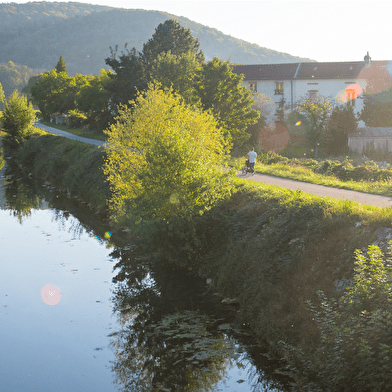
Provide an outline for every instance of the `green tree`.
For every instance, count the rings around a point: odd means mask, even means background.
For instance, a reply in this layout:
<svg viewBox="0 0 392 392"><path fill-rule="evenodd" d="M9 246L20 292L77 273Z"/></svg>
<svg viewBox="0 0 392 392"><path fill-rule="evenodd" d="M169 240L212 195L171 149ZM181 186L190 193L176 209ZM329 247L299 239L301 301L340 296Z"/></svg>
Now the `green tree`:
<svg viewBox="0 0 392 392"><path fill-rule="evenodd" d="M161 83L163 87L170 88L184 98L187 103L191 104L195 104L199 102L199 100L195 86L195 79L202 66L193 53L191 51L178 55L174 55L170 52L163 52L158 55L157 59L152 62L150 73L151 80Z"/></svg>
<svg viewBox="0 0 392 392"><path fill-rule="evenodd" d="M68 72L67 68L66 63L62 55L60 55L60 57L56 66L55 69L57 73L65 72L68 76Z"/></svg>
<svg viewBox="0 0 392 392"><path fill-rule="evenodd" d="M245 87L241 85L243 77L236 74L232 71L233 67L230 63L214 58L213 60L203 65L198 77L197 84L198 94L201 100L202 107L206 110L211 110L219 125L224 131L227 139L232 140L234 145L240 145L249 137L246 130L249 125L256 123L260 115L259 111L253 108L254 102L251 92Z"/></svg>
<svg viewBox="0 0 392 392"><path fill-rule="evenodd" d="M80 91L81 87L87 83L88 78L84 75L75 75L74 77L70 77L64 72L57 73L55 69L51 69L53 70L46 72L39 77L34 85L30 89L33 101L39 108L44 118L49 119L52 114L64 114L71 110L75 110L76 106L75 102L77 93Z"/></svg>
<svg viewBox="0 0 392 392"><path fill-rule="evenodd" d="M360 118L367 126L372 127L392 127L392 89L389 90L374 94L364 94L364 106L360 114Z"/></svg>
<svg viewBox="0 0 392 392"><path fill-rule="evenodd" d="M316 159L318 155L318 147L327 127L327 123L330 115L333 109L333 105L330 99L326 97L321 96L311 97L310 96L302 99L302 101L297 105L296 110L299 114L303 115L307 119L308 131L308 137L310 141L314 146L314 153Z"/></svg>
<svg viewBox="0 0 392 392"><path fill-rule="evenodd" d="M114 73L109 74L110 80L105 84L105 88L108 92L110 100L110 110L114 115L118 115L118 107L121 105L127 105L131 101L135 100L138 92L143 91L147 88L147 84L145 74L143 63L139 51L138 53L134 47L130 51L125 46L125 51L118 55L118 46L113 50L111 47L111 56L105 59L105 63L113 69Z"/></svg>
<svg viewBox="0 0 392 392"><path fill-rule="evenodd" d="M6 101L1 120L1 130L7 134L3 137L5 147L8 148L14 149L28 137L32 130L36 117L32 104L27 101L27 97L19 94L16 89L13 94Z"/></svg>
<svg viewBox="0 0 392 392"><path fill-rule="evenodd" d="M186 106L180 96L156 87L151 86L145 95L139 94L131 109L123 106L117 121L107 132L109 136L108 159L104 169L110 183L113 195L109 203L115 219L122 224L133 225L140 223L157 222L168 224L172 218L189 219L196 215L201 215L219 200L229 195L231 190L231 181L233 173L222 170L227 151L221 131L217 128L215 119L209 114Z"/></svg>
<svg viewBox="0 0 392 392"><path fill-rule="evenodd" d="M347 152L348 148L348 136L356 131L357 127L357 120L352 106L337 106L334 108L328 121L327 128L325 133L324 140L327 149L327 153L332 154L343 154Z"/></svg>
<svg viewBox="0 0 392 392"><path fill-rule="evenodd" d="M193 38L190 29L186 29L180 25L177 21L170 19L162 23L156 28L152 38L147 41L143 46L142 57L148 69L156 58L162 53L169 52L176 57L190 52L201 62L205 61L203 51L199 50L200 44L198 40Z"/></svg>
<svg viewBox="0 0 392 392"><path fill-rule="evenodd" d="M109 100L109 94L105 86L110 82L111 71L101 70L100 75L87 77L86 82L79 90L76 95L76 109L86 114L87 122L92 129L97 129L101 130L107 127L111 118Z"/></svg>

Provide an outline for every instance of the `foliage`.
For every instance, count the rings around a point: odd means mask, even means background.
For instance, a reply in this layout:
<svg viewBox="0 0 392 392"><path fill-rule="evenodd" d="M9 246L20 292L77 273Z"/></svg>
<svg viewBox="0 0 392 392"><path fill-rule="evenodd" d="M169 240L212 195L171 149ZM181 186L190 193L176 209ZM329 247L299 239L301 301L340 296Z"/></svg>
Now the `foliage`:
<svg viewBox="0 0 392 392"><path fill-rule="evenodd" d="M320 343L313 352L307 352L304 366L304 370L310 380L316 378L321 391L350 391L354 386L356 391L367 391L378 392L387 391L392 381L392 374L390 370L392 363L392 260L390 253L386 259L378 246L373 245L369 247L367 258L358 249L356 253L354 285L346 289L345 294L338 300L326 298L323 292L318 292L321 303L317 306L309 304L311 310L320 330Z"/></svg>
<svg viewBox="0 0 392 392"><path fill-rule="evenodd" d="M249 137L246 132L247 127L252 124L256 123L260 115L259 111L253 109L254 102L250 91L245 87L241 85L242 77L234 73L230 63L216 58L204 64L198 79L197 84L198 93L203 108L211 111L221 127L224 131L227 139L232 141L236 145L240 145Z"/></svg>
<svg viewBox="0 0 392 392"><path fill-rule="evenodd" d="M68 76L68 72L67 68L66 63L62 55L60 55L60 57L55 68L56 72L58 73L65 72Z"/></svg>
<svg viewBox="0 0 392 392"><path fill-rule="evenodd" d="M371 127L392 127L392 89L372 95L368 94L365 94L364 99L364 106L360 114L360 119L365 122L365 125Z"/></svg>
<svg viewBox="0 0 392 392"><path fill-rule="evenodd" d="M114 72L109 74L110 80L106 83L105 88L108 92L111 105L110 106L110 110L114 115L118 115L118 107L121 105L127 105L128 103L136 98L139 91L144 91L147 87L145 76L145 72L140 53L133 47L130 51L125 46L125 52L122 52L118 57L118 46L113 50L111 47L111 56L105 59L106 64L112 68Z"/></svg>
<svg viewBox="0 0 392 392"><path fill-rule="evenodd" d="M106 87L110 82L110 76L113 74L109 71L101 70L100 75L87 77L86 82L76 94L76 106L79 111L85 114L86 121L90 129L95 130L101 130L107 127L111 119L109 100L109 94Z"/></svg>
<svg viewBox="0 0 392 392"><path fill-rule="evenodd" d="M0 103L3 103L5 98L5 96L2 84L0 82Z"/></svg>
<svg viewBox="0 0 392 392"><path fill-rule="evenodd" d="M21 95L15 90L13 94L8 99L5 104L5 107L2 113L1 124L1 130L7 133L3 138L4 146L11 149L17 148L30 134L36 118L35 110L33 108L32 104L27 102L27 97Z"/></svg>
<svg viewBox="0 0 392 392"><path fill-rule="evenodd" d="M356 131L357 127L357 120L352 106L336 106L333 110L329 119L324 137L324 141L326 145L328 154L343 154L347 152L348 148L348 136Z"/></svg>
<svg viewBox="0 0 392 392"><path fill-rule="evenodd" d="M326 129L329 116L333 109L333 105L330 99L322 96L312 97L309 96L302 99L302 101L297 106L295 110L300 114L304 116L307 120L308 125L308 129L307 133L310 141L312 142L315 147L315 158L317 158L318 146Z"/></svg>
<svg viewBox="0 0 392 392"><path fill-rule="evenodd" d="M177 57L191 52L196 59L201 62L204 61L204 57L203 53L199 48L200 44L198 39L194 39L190 30L183 27L176 21L172 19L169 19L158 25L151 39L148 40L143 46L143 60L149 69L149 65L151 65L160 54L168 52Z"/></svg>
<svg viewBox="0 0 392 392"><path fill-rule="evenodd" d="M199 101L195 85L195 79L198 72L200 72L201 64L196 58L194 54L190 51L186 53L178 55L174 55L170 52L164 52L158 55L158 57L152 63L150 71L150 75L151 79L162 84L163 87L172 88L174 92L179 93L188 104L197 104Z"/></svg>
<svg viewBox="0 0 392 392"><path fill-rule="evenodd" d="M75 99L76 93L75 89L76 85L76 79L70 77L64 72L58 73L54 68L50 71L46 72L40 76L34 85L30 89L33 101L38 107L42 115L45 119L49 119L52 114L62 114L75 109Z"/></svg>
<svg viewBox="0 0 392 392"><path fill-rule="evenodd" d="M11 60L6 63L0 63L0 79L4 90L5 98L8 98L13 92L16 88L20 92L22 92L24 87L27 85L29 78L36 74L37 74L43 70L32 69L25 66L14 64Z"/></svg>
<svg viewBox="0 0 392 392"><path fill-rule="evenodd" d="M230 195L231 174L222 170L226 149L221 133L211 115L187 107L178 95L151 86L145 95L140 94L134 104L134 110L123 106L116 123L111 126L108 132L109 137L108 159L104 169L112 188L111 208L117 222L129 225L152 221L170 223L172 217L190 218L195 215L202 214L213 206L219 200Z"/></svg>
<svg viewBox="0 0 392 392"><path fill-rule="evenodd" d="M13 161L28 169L32 176L41 180L50 182L52 186L62 189L67 191L68 195L79 198L89 205L94 207L100 211L105 211L107 199L109 198L109 188L102 171L102 167L107 154L101 148L83 143L52 135L45 134L37 137L32 137L23 143L13 155Z"/></svg>

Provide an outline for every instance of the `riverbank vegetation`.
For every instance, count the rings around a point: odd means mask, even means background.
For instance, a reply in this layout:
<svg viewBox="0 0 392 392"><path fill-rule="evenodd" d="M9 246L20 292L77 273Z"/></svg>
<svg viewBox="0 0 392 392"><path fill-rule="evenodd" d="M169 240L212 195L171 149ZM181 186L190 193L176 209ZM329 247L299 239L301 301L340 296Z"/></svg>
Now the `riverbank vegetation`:
<svg viewBox="0 0 392 392"><path fill-rule="evenodd" d="M158 262L164 262L189 269L209 279L210 291L239 304L238 322L247 326L256 337L268 344L271 356L285 359L289 365L287 372L296 376L292 386L295 391L350 391L354 373L339 366L339 358L345 358L356 372L358 391L367 391L365 381L372 379L372 391L382 391L388 373L378 368L378 359L383 358L382 367L390 365L391 344L389 336L390 301L388 291L389 261L382 256L378 248L372 247L369 259L365 260L368 244L376 244L387 254L388 238L392 238L391 222L392 210L361 205L352 202L312 196L301 192L252 183L240 178L234 178L232 194L201 215L195 215L192 220L172 219L170 226L156 230L139 231L135 243ZM105 150L51 135L44 135L28 140L21 145L14 158L37 178L48 181L102 209L111 194L101 169L106 157ZM333 375L339 378L339 390L330 380ZM337 354L333 343L345 341ZM359 259L362 266L354 263Z"/></svg>

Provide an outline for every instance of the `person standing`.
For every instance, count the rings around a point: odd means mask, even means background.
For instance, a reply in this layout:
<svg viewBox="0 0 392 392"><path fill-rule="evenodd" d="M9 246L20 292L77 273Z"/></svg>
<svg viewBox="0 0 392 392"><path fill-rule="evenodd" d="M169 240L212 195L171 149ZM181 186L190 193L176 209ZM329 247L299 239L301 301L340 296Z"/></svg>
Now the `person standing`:
<svg viewBox="0 0 392 392"><path fill-rule="evenodd" d="M254 150L254 148L253 148L248 152L247 157L248 161L249 159L249 165L253 176L254 172L254 168L256 161L257 154Z"/></svg>

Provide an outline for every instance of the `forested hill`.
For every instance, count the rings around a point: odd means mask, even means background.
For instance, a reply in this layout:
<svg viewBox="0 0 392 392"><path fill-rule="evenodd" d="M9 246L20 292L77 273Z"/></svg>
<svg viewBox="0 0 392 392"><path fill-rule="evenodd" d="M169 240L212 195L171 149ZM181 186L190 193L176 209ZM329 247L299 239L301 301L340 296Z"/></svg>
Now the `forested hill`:
<svg viewBox="0 0 392 392"><path fill-rule="evenodd" d="M128 42L128 48L142 49L142 45L150 39L158 25L168 19L175 19L184 27L190 29L194 38L198 38L207 61L215 57L238 64L271 63L284 63L310 60L297 57L265 48L225 35L217 30L202 25L185 18L158 11L130 10L72 2L65 3L31 2L26 4L0 3L0 63L12 62L32 68L49 70L55 67L60 55L64 57L70 74L98 74L101 68L107 68L104 59L110 55L110 47L118 46L121 51Z"/></svg>

